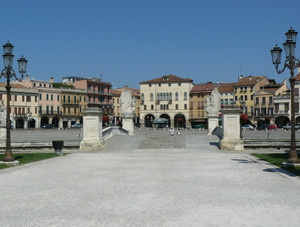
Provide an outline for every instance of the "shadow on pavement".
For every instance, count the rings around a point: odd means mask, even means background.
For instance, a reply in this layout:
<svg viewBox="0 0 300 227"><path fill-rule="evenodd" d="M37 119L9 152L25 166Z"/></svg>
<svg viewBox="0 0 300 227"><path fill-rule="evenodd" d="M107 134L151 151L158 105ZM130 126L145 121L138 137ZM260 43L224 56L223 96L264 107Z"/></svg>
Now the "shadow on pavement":
<svg viewBox="0 0 300 227"><path fill-rule="evenodd" d="M265 169L262 171L271 173L273 172L278 173L282 173L292 177L296 177L296 175L294 175L294 174L280 168L269 168Z"/></svg>
<svg viewBox="0 0 300 227"><path fill-rule="evenodd" d="M250 160L244 159L230 159L233 161L237 161L235 162L247 164L257 163L258 162Z"/></svg>
<svg viewBox="0 0 300 227"><path fill-rule="evenodd" d="M210 142L209 144L213 146L217 146L215 147L219 148L219 142Z"/></svg>

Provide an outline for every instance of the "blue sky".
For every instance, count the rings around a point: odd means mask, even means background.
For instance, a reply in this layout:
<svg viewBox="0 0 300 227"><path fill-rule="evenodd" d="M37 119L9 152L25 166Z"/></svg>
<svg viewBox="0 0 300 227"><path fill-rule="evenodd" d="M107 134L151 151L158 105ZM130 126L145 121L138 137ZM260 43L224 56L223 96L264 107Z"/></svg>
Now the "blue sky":
<svg viewBox="0 0 300 227"><path fill-rule="evenodd" d="M279 75L275 71L271 61L270 50L277 42L281 47L285 39L285 33L291 25L300 33L300 1L294 0L285 1L271 0L252 1L236 0L201 0L195 1L187 0L183 1L175 0L94 0L25 0L0 0L1 11L0 18L0 44L4 45L8 39L14 46L15 62L23 54L28 60L28 74L35 79L49 80L51 76L57 81L66 76L100 77L101 72L103 81L111 82L115 88L127 85L139 89L139 82L152 79L169 74L173 74L184 78L189 77L196 83L202 83L210 81L236 82L241 71L244 76L253 75L265 75L280 82L289 76L289 72ZM300 59L299 44L295 54ZM3 62L1 58L0 67L3 68Z"/></svg>

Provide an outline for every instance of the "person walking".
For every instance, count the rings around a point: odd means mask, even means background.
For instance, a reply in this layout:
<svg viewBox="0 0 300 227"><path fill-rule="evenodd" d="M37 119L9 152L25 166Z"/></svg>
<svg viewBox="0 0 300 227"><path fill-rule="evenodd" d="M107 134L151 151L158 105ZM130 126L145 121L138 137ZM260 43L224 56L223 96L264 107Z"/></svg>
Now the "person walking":
<svg viewBox="0 0 300 227"><path fill-rule="evenodd" d="M178 128L177 133L178 136L182 135L181 134L181 130L182 129Z"/></svg>
<svg viewBox="0 0 300 227"><path fill-rule="evenodd" d="M170 135L173 136L174 134L174 129L172 128L170 128Z"/></svg>

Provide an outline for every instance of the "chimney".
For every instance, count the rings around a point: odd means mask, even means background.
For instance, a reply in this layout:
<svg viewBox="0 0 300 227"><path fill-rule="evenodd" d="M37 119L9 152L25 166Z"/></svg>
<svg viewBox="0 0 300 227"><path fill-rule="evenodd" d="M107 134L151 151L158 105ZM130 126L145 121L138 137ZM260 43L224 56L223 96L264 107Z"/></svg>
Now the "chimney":
<svg viewBox="0 0 300 227"><path fill-rule="evenodd" d="M25 77L25 81L26 79L28 82L29 78L29 76L28 73Z"/></svg>
<svg viewBox="0 0 300 227"><path fill-rule="evenodd" d="M243 77L243 75L240 75L238 78L238 80L242 79Z"/></svg>
<svg viewBox="0 0 300 227"><path fill-rule="evenodd" d="M53 77L50 77L50 82L53 83Z"/></svg>

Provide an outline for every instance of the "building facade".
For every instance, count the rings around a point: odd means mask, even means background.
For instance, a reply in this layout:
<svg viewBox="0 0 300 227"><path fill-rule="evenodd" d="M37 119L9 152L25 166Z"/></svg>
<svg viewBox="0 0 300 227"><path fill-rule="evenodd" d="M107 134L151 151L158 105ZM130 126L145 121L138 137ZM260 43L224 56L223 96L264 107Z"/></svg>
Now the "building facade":
<svg viewBox="0 0 300 227"><path fill-rule="evenodd" d="M241 107L243 113L247 115L249 120L254 121L254 93L258 91L261 87L269 85L269 81L266 76L254 76L256 77L250 76L246 77L240 76L238 81L234 86L234 99L235 103Z"/></svg>
<svg viewBox="0 0 300 227"><path fill-rule="evenodd" d="M194 85L191 91L189 96L190 98L190 121L191 127L197 127L197 125L206 125L207 123L207 114L204 108L205 102L206 97L210 95L213 89L219 85L215 84L211 83L213 82L209 82L207 83Z"/></svg>
<svg viewBox="0 0 300 227"><path fill-rule="evenodd" d="M38 127L39 114L38 113L38 103L39 99L38 94L38 90L34 89L30 89L26 87L19 84L11 84L11 88L10 113L10 118L13 129L26 128L34 128ZM0 101L4 100L4 105L7 106L6 87L6 83L0 83Z"/></svg>
<svg viewBox="0 0 300 227"><path fill-rule="evenodd" d="M186 78L185 79L172 75L167 75L152 80L140 82L141 101L140 116L140 120L142 125L146 127L154 127L153 123L154 119L163 118L167 119L169 127L190 127L190 111L189 94L192 89L193 85L193 80Z"/></svg>

